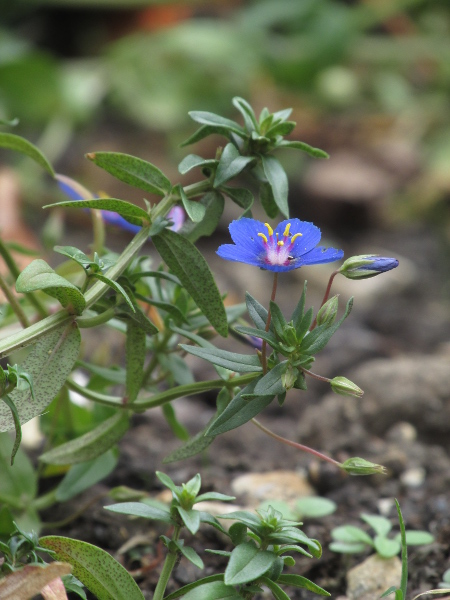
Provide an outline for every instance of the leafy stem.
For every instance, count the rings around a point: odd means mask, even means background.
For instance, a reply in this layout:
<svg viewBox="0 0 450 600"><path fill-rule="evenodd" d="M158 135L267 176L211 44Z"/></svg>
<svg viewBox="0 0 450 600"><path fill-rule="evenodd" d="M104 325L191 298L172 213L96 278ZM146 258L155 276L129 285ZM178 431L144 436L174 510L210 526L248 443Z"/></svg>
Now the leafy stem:
<svg viewBox="0 0 450 600"><path fill-rule="evenodd" d="M168 583L169 579L178 559L180 553L179 550L170 549L166 557L158 582L153 598L153 600L162 600L164 596L164 593ZM180 535L181 529L181 525L176 525L171 540L174 541L178 541Z"/></svg>

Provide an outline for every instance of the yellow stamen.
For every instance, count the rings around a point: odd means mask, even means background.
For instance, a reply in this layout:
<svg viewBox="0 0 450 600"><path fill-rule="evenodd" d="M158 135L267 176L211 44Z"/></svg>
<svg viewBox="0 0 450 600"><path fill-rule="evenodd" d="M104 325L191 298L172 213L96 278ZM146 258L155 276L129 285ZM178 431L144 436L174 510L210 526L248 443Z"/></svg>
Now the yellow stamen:
<svg viewBox="0 0 450 600"><path fill-rule="evenodd" d="M265 234L261 233L256 234L263 239L266 244L267 244L268 240Z"/></svg>
<svg viewBox="0 0 450 600"><path fill-rule="evenodd" d="M269 236L272 236L273 234L273 230L269 224L267 223L263 224L266 226L268 230Z"/></svg>
<svg viewBox="0 0 450 600"><path fill-rule="evenodd" d="M299 237L303 235L302 233L296 233L296 234L292 236L291 241L292 244L298 236Z"/></svg>
<svg viewBox="0 0 450 600"><path fill-rule="evenodd" d="M286 226L286 227L283 234L284 237L288 237L289 236L289 232L291 224L292 223L288 223Z"/></svg>
<svg viewBox="0 0 450 600"><path fill-rule="evenodd" d="M284 246L284 241L277 241L277 245L280 246Z"/></svg>

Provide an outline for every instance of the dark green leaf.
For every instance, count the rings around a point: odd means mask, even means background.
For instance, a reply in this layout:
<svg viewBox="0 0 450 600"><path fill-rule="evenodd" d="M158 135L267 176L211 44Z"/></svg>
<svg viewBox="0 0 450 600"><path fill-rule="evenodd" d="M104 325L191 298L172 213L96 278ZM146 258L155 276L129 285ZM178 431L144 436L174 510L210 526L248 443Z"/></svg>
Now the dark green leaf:
<svg viewBox="0 0 450 600"><path fill-rule="evenodd" d="M252 396L274 396L284 392L284 388L282 384L281 377L286 371L288 367L288 361L283 361L274 367L264 376L258 380L254 389ZM244 394L244 398L246 398L246 394Z"/></svg>
<svg viewBox="0 0 450 600"><path fill-rule="evenodd" d="M20 293L29 293L34 291L41 290L58 300L64 308L73 314L81 315L86 305L86 302L82 293L78 288L63 277L59 276L43 259L36 259L24 269L17 279L16 284L16 290Z"/></svg>
<svg viewBox="0 0 450 600"><path fill-rule="evenodd" d="M277 580L277 582L283 584L295 587L308 589L310 591L319 595L330 596L330 593L308 579L302 576L294 574L282 574Z"/></svg>
<svg viewBox="0 0 450 600"><path fill-rule="evenodd" d="M239 188L227 186L223 186L221 189L229 198L239 206L243 208L246 212L250 210L253 204L254 200L253 194L249 190L245 188Z"/></svg>
<svg viewBox="0 0 450 600"><path fill-rule="evenodd" d="M178 541L175 542L182 555L186 558L193 564L200 569L204 569L204 565L202 560L192 547L186 546Z"/></svg>
<svg viewBox="0 0 450 600"><path fill-rule="evenodd" d="M279 123L273 122L272 126L265 132L265 136L272 138L274 138L277 136L282 136L289 135L294 129L296 125L296 122L290 121L280 122Z"/></svg>
<svg viewBox="0 0 450 600"><path fill-rule="evenodd" d="M323 325L317 327L306 336L303 339L301 345L301 350L306 352L309 355L314 355L325 347L328 342L350 313L353 305L353 298L350 298L347 304L345 312L339 321L330 326Z"/></svg>
<svg viewBox="0 0 450 600"><path fill-rule="evenodd" d="M184 524L189 531L194 535L196 534L199 528L200 524L200 515L199 511L185 509L178 505L176 508Z"/></svg>
<svg viewBox="0 0 450 600"><path fill-rule="evenodd" d="M184 175L192 169L196 167L212 167L216 165L218 161L214 159L205 159L197 155L193 154L189 154L182 160L178 166L179 172Z"/></svg>
<svg viewBox="0 0 450 600"><path fill-rule="evenodd" d="M143 209L134 204L119 199L107 198L103 198L99 199L70 201L65 201L44 206L43 208L51 208L55 207L68 208L75 208L79 209L86 208L111 211L117 213L130 223L139 226L146 225L150 220L148 213Z"/></svg>
<svg viewBox="0 0 450 600"><path fill-rule="evenodd" d="M244 119L247 131L251 131L254 130L259 131L259 126L255 114L250 104L242 98L238 97L234 97L232 100L232 104L240 111Z"/></svg>
<svg viewBox="0 0 450 600"><path fill-rule="evenodd" d="M267 551L261 551L252 542L244 542L236 547L232 552L224 576L224 582L229 585L241 585L256 580L264 574L271 566L277 557L274 553Z"/></svg>
<svg viewBox="0 0 450 600"><path fill-rule="evenodd" d="M273 190L270 184L266 182L261 182L259 188L259 195L261 204L264 210L268 217L273 219L277 217L279 210L274 198Z"/></svg>
<svg viewBox="0 0 450 600"><path fill-rule="evenodd" d="M214 184L215 188L219 187L231 179L235 177L249 164L255 160L253 156L241 156L238 150L234 144L229 143L224 148L217 167L215 175Z"/></svg>
<svg viewBox="0 0 450 600"><path fill-rule="evenodd" d="M189 434L185 427L177 420L176 414L172 404L167 403L162 406L163 413L171 429L175 436L179 438L180 440L185 441L189 439Z"/></svg>
<svg viewBox="0 0 450 600"><path fill-rule="evenodd" d="M283 336L284 328L286 327L287 323L278 305L274 302L270 300L270 306L271 316L276 333L281 339Z"/></svg>
<svg viewBox="0 0 450 600"><path fill-rule="evenodd" d="M54 552L57 560L70 563L73 568L73 574L100 600L144 600L142 593L134 580L124 567L113 558L108 552L88 543L73 539L56 536L47 536L40 539L40 545Z"/></svg>
<svg viewBox="0 0 450 600"><path fill-rule="evenodd" d="M273 597L277 600L290 600L289 596L282 590L279 585L267 577L262 576L261 579L261 583L265 584L269 588L272 593Z"/></svg>
<svg viewBox="0 0 450 600"><path fill-rule="evenodd" d="M232 371L243 372L258 372L263 370L259 359L256 354L250 355L246 355L230 352L216 348L202 348L181 344L180 345L181 348L191 354Z"/></svg>
<svg viewBox="0 0 450 600"><path fill-rule="evenodd" d="M325 158L325 159L329 158L329 154L322 150L311 146L303 142L297 141L292 141L282 140L278 145L278 147L298 149L306 153L315 158Z"/></svg>
<svg viewBox="0 0 450 600"><path fill-rule="evenodd" d="M22 137L14 134L1 132L0 135L0 147L17 151L30 157L42 167L51 175L55 175L53 168L46 158L38 148Z"/></svg>
<svg viewBox="0 0 450 600"><path fill-rule="evenodd" d="M128 305L123 304L117 308L117 313L120 317L123 313L130 319L136 322L145 332L147 334L151 336L158 333L158 329L142 311L136 303L134 306L134 311L131 310Z"/></svg>
<svg viewBox="0 0 450 600"><path fill-rule="evenodd" d="M118 455L112 450L110 450L95 459L72 466L61 481L56 489L56 500L59 502L65 502L70 499L91 487L109 475L114 469L117 463Z"/></svg>
<svg viewBox="0 0 450 600"><path fill-rule="evenodd" d="M132 186L157 195L163 196L171 191L171 184L168 178L155 166L148 162L133 156L126 154L110 152L87 153L86 157L97 165L105 170L118 179Z"/></svg>
<svg viewBox="0 0 450 600"><path fill-rule="evenodd" d="M216 229L222 215L224 208L224 199L221 193L215 190L207 192L199 202L205 207L205 214L203 220L199 223L195 223L191 221L186 221L179 232L180 234L185 236L188 240L194 243L201 237L210 236Z"/></svg>
<svg viewBox="0 0 450 600"><path fill-rule="evenodd" d="M39 460L49 464L55 464L59 465L74 464L91 460L99 456L108 450L121 439L129 427L129 418L127 414L121 411L117 413L87 433L77 438L46 452L39 457Z"/></svg>
<svg viewBox="0 0 450 600"><path fill-rule="evenodd" d="M268 312L266 308L262 305L254 298L247 292L246 293L245 298L248 312L256 327L258 329L264 330L266 326L268 316ZM274 331L272 326L268 329Z"/></svg>
<svg viewBox="0 0 450 600"><path fill-rule="evenodd" d="M15 457L19 449L22 438L22 433L19 415L16 407L14 403L10 397L6 394L0 399L7 405L11 412L11 416L13 420L15 428L15 439L11 454L10 463L13 467Z"/></svg>
<svg viewBox="0 0 450 600"><path fill-rule="evenodd" d="M191 438L184 444L173 451L162 460L164 464L181 460L197 455L211 445L215 438L215 436L209 436L205 435L205 430L201 431Z"/></svg>
<svg viewBox="0 0 450 600"><path fill-rule="evenodd" d="M229 129L224 126L215 126L205 125L200 127L196 132L183 142L179 145L182 147L195 143L213 134L217 134L228 138L229 140L231 137L231 133Z"/></svg>
<svg viewBox="0 0 450 600"><path fill-rule="evenodd" d="M288 181L286 173L278 160L274 156L268 155L262 155L261 158L265 175L272 189L274 200L281 213L287 218L289 218L288 191Z"/></svg>
<svg viewBox="0 0 450 600"><path fill-rule="evenodd" d="M297 340L303 340L306 334L310 328L313 318L313 308L311 307L304 315L302 319L299 319L298 323L296 327L296 332Z"/></svg>
<svg viewBox="0 0 450 600"><path fill-rule="evenodd" d="M123 297L133 312L137 312L132 301L127 293L124 289L118 282L114 281L99 273L92 274L97 279L101 281L106 284Z"/></svg>
<svg viewBox="0 0 450 600"><path fill-rule="evenodd" d="M174 190L176 190L180 196L184 208L189 218L195 223L199 223L203 219L205 215L206 209L204 205L198 201L192 200L189 199L181 185L178 185Z"/></svg>
<svg viewBox="0 0 450 600"><path fill-rule="evenodd" d="M226 584L220 581L214 581L216 582L206 583L187 592L183 597L184 600L242 600L242 596L231 586L227 586ZM172 594L170 597L166 597L165 600L169 598L175 598Z"/></svg>
<svg viewBox="0 0 450 600"><path fill-rule="evenodd" d="M141 502L124 502L122 503L114 504L103 507L109 511L122 514L145 518L147 519L160 521L166 523L173 524L170 514L170 511L154 506L149 505Z"/></svg>
<svg viewBox="0 0 450 600"><path fill-rule="evenodd" d="M280 348L276 338L273 333L263 330L250 327L240 326L235 326L235 330L240 333L246 335L255 337L259 339L266 340L270 344L272 348L276 349Z"/></svg>
<svg viewBox="0 0 450 600"><path fill-rule="evenodd" d="M201 579L193 583L186 585L169 595L165 596L164 600L174 600L188 593L189 591L197 589L206 584L216 582L223 582L223 574L216 574ZM206 600L211 600L210 596L206 596ZM234 600L233 598L229 600ZM200 595L199 598L201 600Z"/></svg>
<svg viewBox="0 0 450 600"><path fill-rule="evenodd" d="M208 320L220 335L226 337L228 333L227 317L221 296L211 272L204 258L194 245L184 237L170 230L165 230L153 238L153 242L158 252L169 267L179 279Z"/></svg>
<svg viewBox="0 0 450 600"><path fill-rule="evenodd" d="M242 137L247 137L244 129L238 124L236 122L216 114L204 111L192 111L188 113L191 118L195 121L201 124L216 127L221 127Z"/></svg>
<svg viewBox="0 0 450 600"><path fill-rule="evenodd" d="M132 403L136 399L141 388L143 378L146 349L145 341L146 337L145 331L133 320L127 320L126 343L126 389L128 402Z"/></svg>

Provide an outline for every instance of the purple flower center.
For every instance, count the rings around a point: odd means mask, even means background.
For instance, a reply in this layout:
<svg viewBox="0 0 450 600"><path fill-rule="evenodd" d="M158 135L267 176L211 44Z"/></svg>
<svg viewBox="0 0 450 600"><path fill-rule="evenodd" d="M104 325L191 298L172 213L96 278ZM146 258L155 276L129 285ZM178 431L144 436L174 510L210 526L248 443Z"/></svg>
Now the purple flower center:
<svg viewBox="0 0 450 600"><path fill-rule="evenodd" d="M263 233L258 233L257 235L262 238L265 249L265 255L263 259L266 264L283 266L287 266L293 258L290 254L296 238L302 236L300 232L290 237L290 229L291 223L288 223L283 233L283 240L279 239L278 232L274 237L272 227L267 223L264 224L268 231L268 236Z"/></svg>

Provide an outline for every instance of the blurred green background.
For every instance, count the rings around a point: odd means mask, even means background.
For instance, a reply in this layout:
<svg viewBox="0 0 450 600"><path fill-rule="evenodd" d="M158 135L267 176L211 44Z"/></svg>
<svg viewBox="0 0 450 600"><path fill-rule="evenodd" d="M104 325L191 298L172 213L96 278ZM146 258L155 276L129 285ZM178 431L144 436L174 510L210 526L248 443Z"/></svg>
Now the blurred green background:
<svg viewBox="0 0 450 600"><path fill-rule="evenodd" d="M120 150L145 157L175 176L175 164L187 153L177 145L195 130L186 113L190 110L207 110L237 118L230 99L236 94L245 98L258 110L267 105L272 110L293 106L297 128L292 136L329 151L333 160L316 163L288 155L284 163L290 177L291 193L315 198L332 220L350 214L359 222L371 220L387 222L414 220L432 222L447 245L450 239L449 197L450 185L450 6L447 0L237 0L171 2L135 0L1 0L0 5L0 120L20 119L13 131L37 143L59 170L78 177L83 152L100 149ZM24 162L2 152L2 162ZM202 145L203 154L214 153L214 146Z"/></svg>

